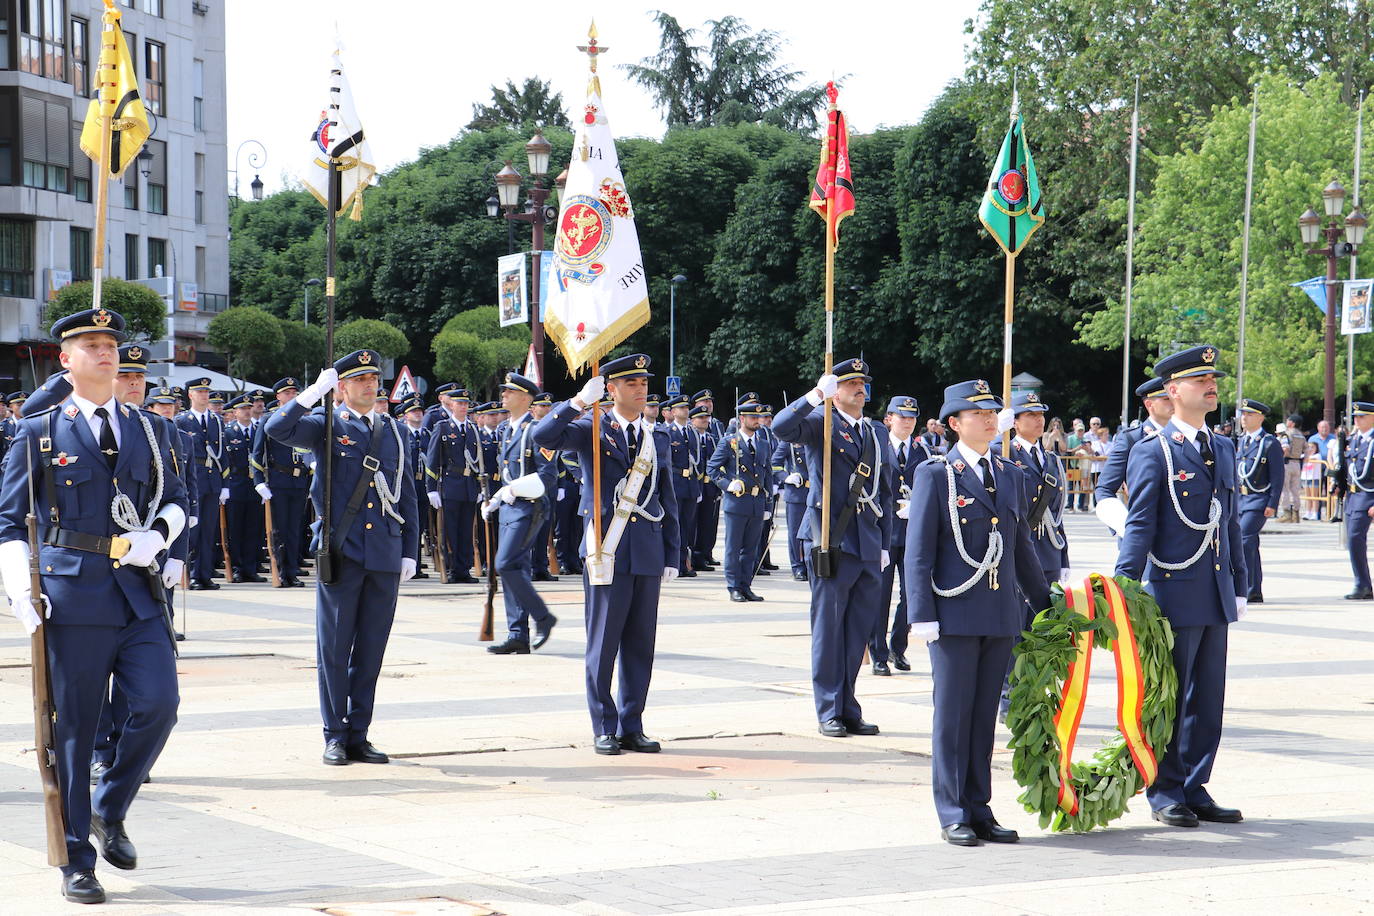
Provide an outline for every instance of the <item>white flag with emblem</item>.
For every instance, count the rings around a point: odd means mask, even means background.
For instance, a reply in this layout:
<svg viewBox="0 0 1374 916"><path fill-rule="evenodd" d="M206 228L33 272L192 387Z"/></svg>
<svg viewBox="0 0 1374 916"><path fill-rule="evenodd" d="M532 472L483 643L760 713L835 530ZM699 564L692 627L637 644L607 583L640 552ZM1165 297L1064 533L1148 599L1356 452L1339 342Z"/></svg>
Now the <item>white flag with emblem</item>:
<svg viewBox="0 0 1374 916"><path fill-rule="evenodd" d="M577 124L565 188L562 193L550 287L546 294L545 328L574 374L610 351L648 321L650 314L646 281L631 201L625 188L596 73L597 57L607 49L598 46L594 24L587 45L579 48L590 57L590 75L584 108L576 116Z"/></svg>
<svg viewBox="0 0 1374 916"><path fill-rule="evenodd" d="M352 206L351 217L354 221L361 219L362 191L369 186L377 171L353 99L348 81L343 71L339 50L333 51L328 105L321 112L316 126L310 137L310 162L301 177L304 185L323 206L328 207L329 160L331 156L338 162L338 192L336 213L341 214Z"/></svg>

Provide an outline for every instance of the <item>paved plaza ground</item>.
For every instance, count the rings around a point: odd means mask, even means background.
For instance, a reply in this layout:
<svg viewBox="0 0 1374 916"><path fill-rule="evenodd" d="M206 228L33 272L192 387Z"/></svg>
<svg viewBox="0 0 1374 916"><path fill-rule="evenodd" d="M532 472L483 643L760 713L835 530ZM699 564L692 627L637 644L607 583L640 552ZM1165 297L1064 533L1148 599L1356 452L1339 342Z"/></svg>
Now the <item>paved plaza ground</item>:
<svg viewBox="0 0 1374 916"><path fill-rule="evenodd" d="M925 650L912 650L913 672L880 679L865 669L858 686L866 717L883 728L876 738L826 739L817 734L810 692L807 587L779 573L755 583L766 603L730 604L718 571L665 588L646 729L665 743L661 755L595 756L583 691L581 588L575 579L540 586L561 623L548 647L529 657L493 657L477 639L481 606L476 587L436 586L433 579L405 584L381 682L372 739L394 757L390 766L323 767L314 666L314 591L243 585L189 595L189 640L182 644L180 722L126 823L141 860L136 872L98 865L114 912L203 914L238 908L256 913L425 914L1099 913L1124 909L1170 913L1374 913L1374 604L1341 601L1352 579L1335 524L1270 524L1263 537L1267 602L1231 630L1227 727L1211 788L1219 803L1243 808L1245 823L1184 830L1155 825L1142 796L1114 827L1084 835L1048 834L1018 804L1005 747L994 758L994 807L1002 823L1022 831L1019 845L957 848L941 843L930 791L930 677ZM27 667L28 641L7 617L0 639L0 914L76 912L59 898L59 872L46 866ZM1115 545L1094 518L1068 518L1074 570L1111 569ZM1098 663L1079 747L1085 755L1114 727L1112 664Z"/></svg>

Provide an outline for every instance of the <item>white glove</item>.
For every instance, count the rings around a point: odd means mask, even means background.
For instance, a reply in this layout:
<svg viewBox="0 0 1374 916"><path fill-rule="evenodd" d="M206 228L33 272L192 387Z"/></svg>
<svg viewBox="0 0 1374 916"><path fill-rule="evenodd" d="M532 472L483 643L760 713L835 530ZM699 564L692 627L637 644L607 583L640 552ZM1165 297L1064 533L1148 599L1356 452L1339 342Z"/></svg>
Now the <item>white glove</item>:
<svg viewBox="0 0 1374 916"><path fill-rule="evenodd" d="M727 491L736 496L742 496L745 490L745 486L742 480L733 480L727 487Z"/></svg>
<svg viewBox="0 0 1374 916"><path fill-rule="evenodd" d="M403 557L401 562L400 581L404 582L413 578L417 570L417 560L407 557Z"/></svg>
<svg viewBox="0 0 1374 916"><path fill-rule="evenodd" d="M268 484L263 483L255 486L256 492L260 495L264 502L273 499L273 494Z"/></svg>
<svg viewBox="0 0 1374 916"><path fill-rule="evenodd" d="M661 584L665 585L673 581L678 577L679 571L676 567L666 566L663 571L661 579Z"/></svg>
<svg viewBox="0 0 1374 916"><path fill-rule="evenodd" d="M585 409L601 399L607 389L604 378L599 375L593 375L587 381L575 399Z"/></svg>
<svg viewBox="0 0 1374 916"><path fill-rule="evenodd" d="M838 378L832 374L826 374L819 378L816 387L806 394L805 398L810 405L818 408L824 399L832 397L838 389Z"/></svg>
<svg viewBox="0 0 1374 916"><path fill-rule="evenodd" d="M884 571L891 564L889 550L883 549L880 552L880 571Z"/></svg>
<svg viewBox="0 0 1374 916"><path fill-rule="evenodd" d="M338 372L331 366L321 370L315 382L299 393L296 399L303 407L310 408L320 401L325 394L332 391L338 384Z"/></svg>
<svg viewBox="0 0 1374 916"><path fill-rule="evenodd" d="M803 482L802 476L798 472L793 472L784 479L784 484L794 486L801 486Z"/></svg>
<svg viewBox="0 0 1374 916"><path fill-rule="evenodd" d="M198 516L191 516L188 520L188 528L195 528L198 524Z"/></svg>
<svg viewBox="0 0 1374 916"><path fill-rule="evenodd" d="M149 566L155 559L157 554L166 547L166 541L160 533L152 530L127 532L124 536L130 543L130 550L118 561L123 565L145 567Z"/></svg>
<svg viewBox="0 0 1374 916"><path fill-rule="evenodd" d="M427 491L428 499L431 506L436 510L442 508L442 501L440 493L436 491Z"/></svg>
<svg viewBox="0 0 1374 916"><path fill-rule="evenodd" d="M1062 583L1067 583L1071 575L1071 568L1067 567L1061 568L1059 581Z"/></svg>
<svg viewBox="0 0 1374 916"><path fill-rule="evenodd" d="M698 495L695 502L697 503L701 503L702 502L704 497L702 495Z"/></svg>
<svg viewBox="0 0 1374 916"><path fill-rule="evenodd" d="M480 510L484 521L489 519L492 514L495 513L498 507L497 501L494 499L482 503Z"/></svg>
<svg viewBox="0 0 1374 916"><path fill-rule="evenodd" d="M562 501L566 495L566 491L562 489L559 489L556 497L556 501Z"/></svg>
<svg viewBox="0 0 1374 916"><path fill-rule="evenodd" d="M230 497L230 492L228 488L224 486L219 493L219 502L222 504L226 503Z"/></svg>
<svg viewBox="0 0 1374 916"><path fill-rule="evenodd" d="M180 584L184 563L181 559L170 558L162 565L161 576L162 582L166 588L172 588Z"/></svg>
<svg viewBox="0 0 1374 916"><path fill-rule="evenodd" d="M997 413L997 432L1000 434L1010 429L1014 426L1015 416L1013 408L1009 407L1005 407Z"/></svg>
<svg viewBox="0 0 1374 916"><path fill-rule="evenodd" d="M769 511L765 511L763 518L766 521L772 519L772 513Z"/></svg>
<svg viewBox="0 0 1374 916"><path fill-rule="evenodd" d="M1094 511L1098 518L1118 536L1124 533L1128 512L1124 503L1118 497L1112 497L1097 502Z"/></svg>
<svg viewBox="0 0 1374 916"><path fill-rule="evenodd" d="M1246 618L1248 611L1248 598L1241 596L1235 596L1235 602L1237 617L1237 622L1242 621Z"/></svg>
<svg viewBox="0 0 1374 916"><path fill-rule="evenodd" d="M910 507L909 500L905 499L897 499L896 517L905 520L909 519L909 513Z"/></svg>
<svg viewBox="0 0 1374 916"><path fill-rule="evenodd" d="M12 613L23 624L30 635L35 632L43 616L51 617L51 606L44 594L40 596L47 613L41 614L31 596L30 588L31 580L29 568L30 551L27 541L16 539L0 544L0 576L10 600Z"/></svg>
<svg viewBox="0 0 1374 916"><path fill-rule="evenodd" d="M939 639L940 631L939 621L915 622L911 627L911 635L928 643L933 642Z"/></svg>
<svg viewBox="0 0 1374 916"><path fill-rule="evenodd" d="M492 503L501 502L510 505L514 503L516 497L510 486L503 486L495 492L492 498Z"/></svg>

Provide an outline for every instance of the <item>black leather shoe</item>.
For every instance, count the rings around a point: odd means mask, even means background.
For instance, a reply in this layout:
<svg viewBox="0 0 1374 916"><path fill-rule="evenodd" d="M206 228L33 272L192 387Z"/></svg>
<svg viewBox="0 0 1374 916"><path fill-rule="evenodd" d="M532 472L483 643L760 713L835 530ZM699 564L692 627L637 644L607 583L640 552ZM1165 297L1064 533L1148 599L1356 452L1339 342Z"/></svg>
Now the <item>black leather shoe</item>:
<svg viewBox="0 0 1374 916"><path fill-rule="evenodd" d="M137 856L135 848L125 832L122 821L105 822L98 814L91 812L91 828L99 843L102 857L114 867L124 870L134 870L137 866Z"/></svg>
<svg viewBox="0 0 1374 916"><path fill-rule="evenodd" d="M301 588L305 587L305 583L298 577L292 577L287 580L287 586L293 588Z"/></svg>
<svg viewBox="0 0 1374 916"><path fill-rule="evenodd" d="M768 568L764 567L757 570L756 573L757 576L766 576L771 575L771 571Z"/></svg>
<svg viewBox="0 0 1374 916"><path fill-rule="evenodd" d="M778 566L770 562L767 562L762 565L761 570L766 571L775 571L779 569Z"/></svg>
<svg viewBox="0 0 1374 916"><path fill-rule="evenodd" d="M794 572L792 577L795 581L799 581L804 582L809 581L808 575L804 572Z"/></svg>
<svg viewBox="0 0 1374 916"><path fill-rule="evenodd" d="M742 590L728 589L731 602L748 602L749 599Z"/></svg>
<svg viewBox="0 0 1374 916"><path fill-rule="evenodd" d="M450 584L479 584L479 580L469 574L458 577L454 577L450 579Z"/></svg>
<svg viewBox="0 0 1374 916"><path fill-rule="evenodd" d="M422 571L418 571L411 577L414 579L427 579L431 577L428 574Z"/></svg>
<svg viewBox="0 0 1374 916"><path fill-rule="evenodd" d="M491 654L504 655L515 655L530 654L530 644L525 641L516 639L512 637L499 644L487 647L487 652Z"/></svg>
<svg viewBox="0 0 1374 916"><path fill-rule="evenodd" d="M623 750L644 753L658 753L661 749L660 743L648 738L644 733L636 733L617 737L619 747Z"/></svg>
<svg viewBox="0 0 1374 916"><path fill-rule="evenodd" d="M326 747L322 757L322 762L327 765L336 766L342 766L347 765L349 761L347 752L342 741L338 740L331 740L326 743Z"/></svg>
<svg viewBox="0 0 1374 916"><path fill-rule="evenodd" d="M678 578L688 578L697 577L698 573L693 570L685 570L678 573Z"/></svg>
<svg viewBox="0 0 1374 916"><path fill-rule="evenodd" d="M547 643L558 620L551 612L543 622L536 624L536 637L529 647L533 650L537 650Z"/></svg>
<svg viewBox="0 0 1374 916"><path fill-rule="evenodd" d="M752 602L761 602L765 600L763 597L758 595L751 590L753 589L745 589L744 593L747 599Z"/></svg>
<svg viewBox="0 0 1374 916"><path fill-rule="evenodd" d="M834 718L819 723L818 730L820 734L829 737L847 737L849 733L843 722L839 718Z"/></svg>
<svg viewBox="0 0 1374 916"><path fill-rule="evenodd" d="M980 821L975 821L971 826L978 839L988 842L999 843L1014 843L1019 841L1019 834L1015 830L1002 827L994 818Z"/></svg>
<svg viewBox="0 0 1374 916"><path fill-rule="evenodd" d="M980 846L978 835L970 825L962 823L955 823L942 828L941 836L947 843L960 846Z"/></svg>
<svg viewBox="0 0 1374 916"><path fill-rule="evenodd" d="M174 638L176 642L182 642L186 640L186 636L184 632L178 632L174 634Z"/></svg>
<svg viewBox="0 0 1374 916"><path fill-rule="evenodd" d="M617 755L621 754L621 746L617 738L612 735L602 735L596 737L594 744L595 753L599 755Z"/></svg>
<svg viewBox="0 0 1374 916"><path fill-rule="evenodd" d="M911 666L905 655L894 650L891 653L890 659L892 666L901 671L911 671Z"/></svg>
<svg viewBox="0 0 1374 916"><path fill-rule="evenodd" d="M533 581L540 581L544 582L551 581L557 581L557 577L553 576L547 570L536 570L532 576Z"/></svg>
<svg viewBox="0 0 1374 916"><path fill-rule="evenodd" d="M241 572L234 572L231 577L230 581L234 584L242 584L245 580Z"/></svg>
<svg viewBox="0 0 1374 916"><path fill-rule="evenodd" d="M361 742L363 743L347 746L346 751L347 760L372 764L389 764L389 756L379 750L369 742Z"/></svg>
<svg viewBox="0 0 1374 916"><path fill-rule="evenodd" d="M71 902L83 904L97 904L106 902L106 896L103 888L95 876L93 870L83 870L74 872L63 876L62 891L64 898Z"/></svg>
<svg viewBox="0 0 1374 916"><path fill-rule="evenodd" d="M1250 593L1247 597L1247 602L1250 604L1260 604L1264 603L1264 598L1261 592L1257 591Z"/></svg>
<svg viewBox="0 0 1374 916"><path fill-rule="evenodd" d="M891 676L892 673L887 662L879 661L875 661L872 666L873 674L877 676Z"/></svg>
<svg viewBox="0 0 1374 916"><path fill-rule="evenodd" d="M1198 820L1219 823L1240 823L1243 819L1241 810L1232 808L1225 808L1212 803L1210 804L1189 806Z"/></svg>
<svg viewBox="0 0 1374 916"><path fill-rule="evenodd" d="M861 719L842 719L841 721L845 728L850 734L866 736L871 736L879 734L879 728L876 724L869 723Z"/></svg>
<svg viewBox="0 0 1374 916"><path fill-rule="evenodd" d="M1374 600L1374 592L1369 589L1359 589L1357 588L1343 597L1347 600Z"/></svg>
<svg viewBox="0 0 1374 916"><path fill-rule="evenodd" d="M1199 818L1189 806L1181 804L1176 804L1152 811L1152 818L1168 826L1191 828L1199 827Z"/></svg>
<svg viewBox="0 0 1374 916"><path fill-rule="evenodd" d="M265 578L255 573L243 574L242 580L243 582L252 583L262 583L267 581Z"/></svg>
<svg viewBox="0 0 1374 916"><path fill-rule="evenodd" d="M90 785L95 786L101 777L110 769L110 765L102 761L96 761L91 764L90 771Z"/></svg>

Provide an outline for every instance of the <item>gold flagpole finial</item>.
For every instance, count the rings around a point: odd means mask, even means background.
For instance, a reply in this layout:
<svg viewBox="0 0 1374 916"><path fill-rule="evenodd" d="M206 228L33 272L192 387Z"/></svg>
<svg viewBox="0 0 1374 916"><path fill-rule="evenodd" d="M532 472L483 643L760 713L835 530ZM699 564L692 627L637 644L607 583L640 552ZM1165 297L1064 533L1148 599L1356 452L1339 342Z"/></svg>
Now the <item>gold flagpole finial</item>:
<svg viewBox="0 0 1374 916"><path fill-rule="evenodd" d="M597 57L610 49L604 46L599 46L597 40L598 32L593 19L588 32L588 43L577 48L589 56L590 72L595 75L597 71Z"/></svg>

